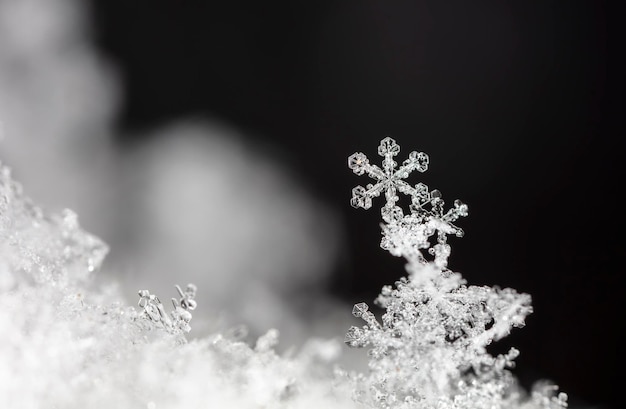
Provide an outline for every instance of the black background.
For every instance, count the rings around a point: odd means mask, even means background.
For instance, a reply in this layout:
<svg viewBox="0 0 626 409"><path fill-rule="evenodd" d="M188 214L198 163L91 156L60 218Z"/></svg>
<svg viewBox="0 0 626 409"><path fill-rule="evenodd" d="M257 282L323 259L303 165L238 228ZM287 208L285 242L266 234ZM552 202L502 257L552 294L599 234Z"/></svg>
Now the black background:
<svg viewBox="0 0 626 409"><path fill-rule="evenodd" d="M377 249L379 212L350 209L348 202L352 186L369 182L349 172L345 158L356 150L366 153L374 163L380 163L375 151L381 137L393 136L401 146L400 161L412 150L426 151L431 157L430 170L420 178L432 188L440 188L450 204L457 197L470 205L470 216L459 223L467 233L462 240L454 239L450 265L473 284L509 286L532 295L535 310L525 326L502 343L521 349L516 372L525 384L541 376L552 379L576 401L619 407L622 353L623 305L624 206L621 200L624 142L624 80L622 10L602 1L339 1L291 2L223 1L93 1L94 31L98 47L120 68L126 99L117 125L121 135L135 135L188 115L222 118L263 141L278 145L287 163L321 199L339 208L349 233L348 250L338 265L331 291L350 302L371 301L382 287L404 274L402 262ZM133 141L131 136L119 136L120 146Z"/></svg>

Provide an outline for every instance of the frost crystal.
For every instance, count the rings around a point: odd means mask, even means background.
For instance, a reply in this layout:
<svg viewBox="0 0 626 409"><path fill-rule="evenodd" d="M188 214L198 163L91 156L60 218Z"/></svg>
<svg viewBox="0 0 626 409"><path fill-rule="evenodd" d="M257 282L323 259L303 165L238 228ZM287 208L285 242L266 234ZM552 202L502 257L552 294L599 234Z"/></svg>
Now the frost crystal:
<svg viewBox="0 0 626 409"><path fill-rule="evenodd" d="M423 153L412 152L399 169L393 158L399 151L399 147L392 138L384 138L377 152L384 157L382 169L370 164L366 156L359 152L349 157L348 165L358 176L366 173L378 182L354 188L351 203L354 207L370 208L374 198L385 192L386 202L382 209L382 247L394 255L406 257L408 277L403 277L392 286L385 286L374 303L385 309L380 323L365 303L355 304L352 314L366 321L362 328L351 326L344 341L349 347L369 347L369 373L352 375L356 400L369 406L384 408L411 408L498 409L519 407L530 408L559 408L567 406L566 394L555 395L555 389L545 388L535 390L529 400L525 398L510 370L519 352L513 347L505 354L493 356L487 351L487 346L509 334L513 327L522 327L526 316L532 312L531 297L507 288L480 286L468 286L460 274L450 271L447 267L450 248L446 241L448 233L462 237L463 231L453 224L459 217L468 216L467 206L457 199L450 210L445 211L441 193L419 182L413 187L404 181L413 170L426 171L429 157ZM397 204L397 191L408 195L411 200L410 213L406 215ZM433 260L428 261L422 251L427 249ZM433 246L429 239L437 232L437 241Z"/></svg>
<svg viewBox="0 0 626 409"><path fill-rule="evenodd" d="M189 323L192 317L190 312L196 308L196 301L194 300L197 289L194 284L188 284L184 293L178 285L175 286L181 298L178 300L172 297L172 303L175 309L168 315L166 314L163 306L158 298L147 290L140 290L138 294L140 298L138 304L143 310L138 319L146 320L158 328L163 329L171 334L176 335L182 333L188 333L191 329Z"/></svg>

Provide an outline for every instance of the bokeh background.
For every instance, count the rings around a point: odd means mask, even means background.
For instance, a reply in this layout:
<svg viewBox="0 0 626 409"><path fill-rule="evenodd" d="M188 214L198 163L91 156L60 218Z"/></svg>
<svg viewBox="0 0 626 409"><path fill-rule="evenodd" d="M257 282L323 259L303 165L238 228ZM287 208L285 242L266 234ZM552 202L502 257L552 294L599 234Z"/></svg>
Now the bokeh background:
<svg viewBox="0 0 626 409"><path fill-rule="evenodd" d="M340 336L355 320L349 315L352 302L373 301L380 288L404 275L403 263L379 249L379 213L349 207L351 187L368 182L347 170L346 156L360 150L376 161L378 140L392 135L402 147L400 158L415 149L430 154L431 169L418 177L450 202L459 197L470 206L470 217L460 222L466 233L462 240L454 239L450 268L462 272L470 283L511 287L532 294L535 311L525 326L493 348L496 352L514 344L521 351L516 372L526 386L538 378L550 378L571 395L572 406L618 408L622 402L619 379L623 379L624 221L620 194L623 186L624 114L623 5L599 1L339 1L296 2L210 1L0 0L0 159L9 164L35 201L53 210L69 206L79 213L83 226L108 242L112 250L100 277L103 283L115 279L132 303L138 288L149 288L167 300L174 283L197 282L202 309L195 315L197 334L244 323L252 337L271 327L280 328L284 345L297 344L312 336Z"/></svg>

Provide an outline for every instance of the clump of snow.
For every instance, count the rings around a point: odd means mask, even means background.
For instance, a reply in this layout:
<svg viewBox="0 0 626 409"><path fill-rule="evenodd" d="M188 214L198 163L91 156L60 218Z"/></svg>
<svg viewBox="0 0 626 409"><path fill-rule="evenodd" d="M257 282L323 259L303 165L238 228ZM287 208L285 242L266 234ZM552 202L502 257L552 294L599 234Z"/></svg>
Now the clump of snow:
<svg viewBox="0 0 626 409"><path fill-rule="evenodd" d="M332 372L339 348L336 340L312 340L291 355L280 355L275 351L279 331L271 329L257 341L254 347L227 335L215 334L188 342L184 336L185 331L175 331L145 311L155 305L148 302L158 300L147 291L140 291L139 308L125 305L115 287L96 288L93 284L93 276L99 269L108 248L102 241L81 229L75 214L67 210L61 215L48 215L24 196L20 185L13 181L8 168L1 166L0 171L0 325L2 331L0 338L0 406L22 408L55 407L71 408L150 407L160 408L201 407L242 408L246 407L343 408L353 406L346 391L334 383ZM184 291L179 288L180 302L173 304L184 311L195 305L195 287L190 286Z"/></svg>

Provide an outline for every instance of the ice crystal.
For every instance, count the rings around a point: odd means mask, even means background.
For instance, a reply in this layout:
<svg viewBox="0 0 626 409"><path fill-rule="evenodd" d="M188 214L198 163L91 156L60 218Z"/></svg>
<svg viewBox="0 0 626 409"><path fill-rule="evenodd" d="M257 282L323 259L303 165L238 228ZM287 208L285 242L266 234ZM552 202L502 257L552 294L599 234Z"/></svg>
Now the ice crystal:
<svg viewBox="0 0 626 409"><path fill-rule="evenodd" d="M459 217L468 216L467 206L457 199L450 210L445 211L441 193L419 182L412 188L405 180L413 170L426 171L429 157L423 153L412 152L399 169L393 158L399 151L399 147L393 139L387 137L379 144L378 153L384 157L382 169L370 164L366 156L359 151L348 158L348 165L358 176L366 173L378 183L354 188L351 203L354 207L371 208L373 198L385 193L386 202L382 209L382 247L394 255L406 257L408 275L391 286L384 286L375 303L386 310L379 322L366 303L357 303L352 314L366 322L362 327L352 326L346 335L345 342L349 347L368 348L369 373L353 375L356 400L370 406L384 408L508 408L513 407L554 408L567 406L566 394L555 395L548 387L534 392L531 399L525 399L510 370L519 352L514 347L504 354L493 356L487 351L487 346L509 334L513 327L522 327L526 316L532 312L530 296L508 288L467 285L461 275L447 268L450 247L445 240L448 234L463 235L463 231L453 224ZM398 204L397 191L406 194L411 198L410 213L405 214ZM429 262L422 252L427 249L433 257ZM430 239L437 232L437 243L432 246Z"/></svg>

